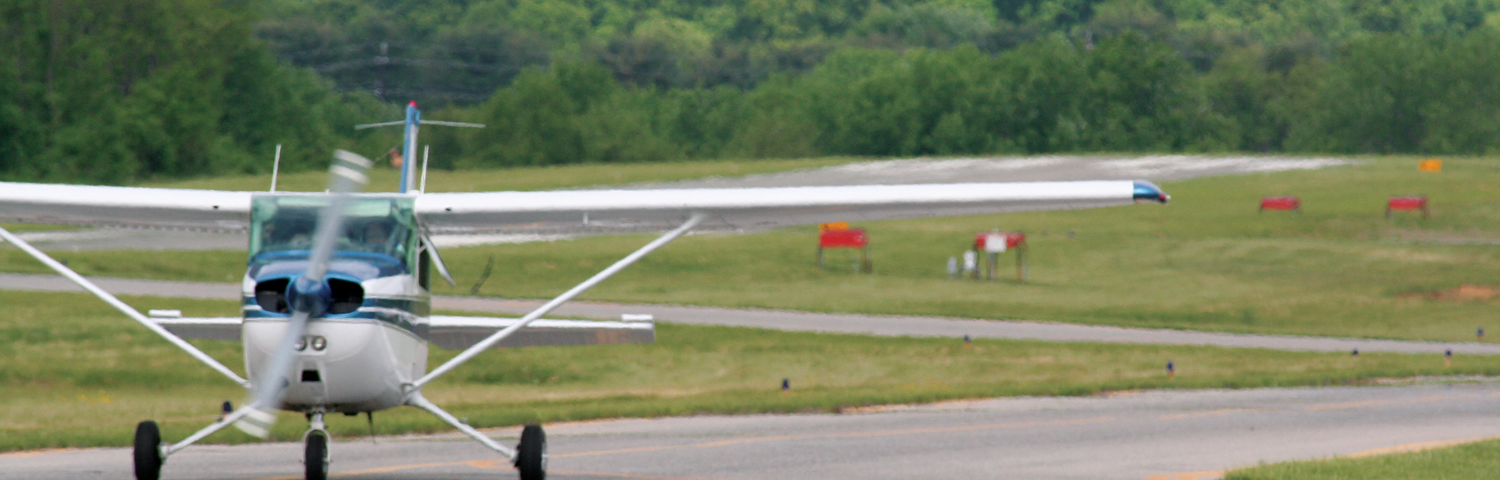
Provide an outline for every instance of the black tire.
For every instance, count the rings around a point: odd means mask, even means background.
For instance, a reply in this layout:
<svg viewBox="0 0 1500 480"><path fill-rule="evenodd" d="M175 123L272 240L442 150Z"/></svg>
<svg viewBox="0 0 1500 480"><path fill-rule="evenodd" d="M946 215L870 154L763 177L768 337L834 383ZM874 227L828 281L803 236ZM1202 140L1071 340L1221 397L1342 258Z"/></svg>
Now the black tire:
<svg viewBox="0 0 1500 480"><path fill-rule="evenodd" d="M521 480L545 480L547 458L545 433L540 425L526 425L523 430L517 450L515 465L519 471Z"/></svg>
<svg viewBox="0 0 1500 480"><path fill-rule="evenodd" d="M305 480L326 480L328 472L328 452L327 437L320 433L315 432L308 435L306 440L304 461L305 465Z"/></svg>
<svg viewBox="0 0 1500 480"><path fill-rule="evenodd" d="M160 453L161 438L158 426L154 421L144 421L139 423L135 432L134 443L134 463L135 479L140 480L158 480L163 462Z"/></svg>

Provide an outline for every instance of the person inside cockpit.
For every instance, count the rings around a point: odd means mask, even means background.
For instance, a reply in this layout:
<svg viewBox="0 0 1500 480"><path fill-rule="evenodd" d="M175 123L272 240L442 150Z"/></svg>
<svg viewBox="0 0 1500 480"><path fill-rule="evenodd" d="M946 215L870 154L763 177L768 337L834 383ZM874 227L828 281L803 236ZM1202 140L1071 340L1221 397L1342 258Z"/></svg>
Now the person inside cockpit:
<svg viewBox="0 0 1500 480"><path fill-rule="evenodd" d="M390 228L384 222L378 221L374 221L366 224L361 240L365 251L379 253L385 253L390 239Z"/></svg>

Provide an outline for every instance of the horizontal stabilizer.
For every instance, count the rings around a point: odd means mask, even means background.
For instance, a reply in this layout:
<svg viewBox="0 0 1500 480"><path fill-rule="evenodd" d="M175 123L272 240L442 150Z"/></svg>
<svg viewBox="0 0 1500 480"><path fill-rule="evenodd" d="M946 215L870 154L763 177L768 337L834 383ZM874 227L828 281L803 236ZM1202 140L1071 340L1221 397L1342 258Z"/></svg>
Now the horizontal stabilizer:
<svg viewBox="0 0 1500 480"><path fill-rule="evenodd" d="M538 346L619 344L631 343L652 343L655 337L654 324L648 321L591 321L539 319L500 343L496 348L508 348ZM463 349L516 322L514 318L451 316L432 316L428 339L433 345L446 349ZM240 340L242 319L237 317L201 318L179 317L151 317L151 321L184 338L226 340Z"/></svg>
<svg viewBox="0 0 1500 480"><path fill-rule="evenodd" d="M652 343L655 338L654 324L650 322L628 321L593 321L538 319L500 342L495 348L508 348L538 346L621 344L631 343ZM464 349L477 343L494 333L516 323L519 319L505 318L454 316L432 316L429 340L431 344L446 349Z"/></svg>
<svg viewBox="0 0 1500 480"><path fill-rule="evenodd" d="M232 340L236 341L240 340L242 318L235 317L200 318L168 317L151 317L150 320L166 329L179 337L199 339Z"/></svg>

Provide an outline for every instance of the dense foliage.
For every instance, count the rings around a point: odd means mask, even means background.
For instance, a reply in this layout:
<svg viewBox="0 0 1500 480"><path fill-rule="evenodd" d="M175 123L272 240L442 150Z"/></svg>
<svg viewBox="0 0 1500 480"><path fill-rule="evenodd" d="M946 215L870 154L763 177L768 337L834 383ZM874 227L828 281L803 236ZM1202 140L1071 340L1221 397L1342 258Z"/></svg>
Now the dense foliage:
<svg viewBox="0 0 1500 480"><path fill-rule="evenodd" d="M325 81L312 74L279 64L267 49L250 35L254 12L233 2L202 0L131 0L100 2L83 0L12 0L0 4L0 50L6 52L0 65L0 177L35 180L70 180L120 184L152 176L180 176L227 172L268 170L276 143L287 144L288 165L310 164L295 160L315 157L322 161L332 147L345 140L332 130L387 108L373 100L362 103L332 93Z"/></svg>
<svg viewBox="0 0 1500 480"><path fill-rule="evenodd" d="M275 144L287 144L288 168L312 168L336 145L376 156L395 143L393 132L355 133L351 124L395 119L406 100L419 100L432 118L490 123L481 131L423 130L439 168L723 157L1223 150L1360 153L1487 153L1500 147L1500 93L1490 69L1500 69L1500 0L700 0L123 0L15 0L1 4L0 45L11 61L0 62L0 178L127 183L147 178L265 170Z"/></svg>
<svg viewBox="0 0 1500 480"><path fill-rule="evenodd" d="M704 0L459 0L437 1L273 0L257 30L286 60L317 69L346 89L372 91L394 101L410 99L451 107L439 115L492 124L485 132L427 132L446 154L442 167L628 161L679 158L796 156L826 154L883 155L1220 150L1362 153L1487 153L1500 146L1500 104L1489 71L1499 58L1496 0L1274 0Z"/></svg>

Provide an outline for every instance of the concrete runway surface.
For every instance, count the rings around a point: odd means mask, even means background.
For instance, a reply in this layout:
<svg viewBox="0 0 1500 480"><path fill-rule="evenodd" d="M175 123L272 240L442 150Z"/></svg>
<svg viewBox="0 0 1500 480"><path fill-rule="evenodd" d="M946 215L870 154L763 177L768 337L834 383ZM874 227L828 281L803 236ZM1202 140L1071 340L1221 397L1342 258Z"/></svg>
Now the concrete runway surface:
<svg viewBox="0 0 1500 480"><path fill-rule="evenodd" d="M1279 461L1386 453L1436 447L1500 435L1500 417L1493 414L1500 399L1500 384L1488 382L1411 384L1402 386L1147 392L1083 398L1017 398L878 408L841 414L712 416L568 423L548 426L550 455L549 478L564 480L601 479L989 479L993 478L1179 480L1218 478L1224 469ZM361 479L430 479L517 478L505 460L469 439L452 435L351 440L332 444L334 477ZM194 446L170 458L162 473L166 479L300 479L301 444L278 443L236 446ZM129 449L115 448L0 454L0 479L127 479L131 466ZM518 428L488 432L514 445Z"/></svg>

